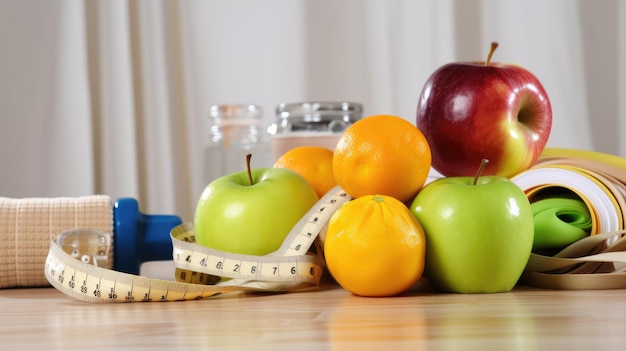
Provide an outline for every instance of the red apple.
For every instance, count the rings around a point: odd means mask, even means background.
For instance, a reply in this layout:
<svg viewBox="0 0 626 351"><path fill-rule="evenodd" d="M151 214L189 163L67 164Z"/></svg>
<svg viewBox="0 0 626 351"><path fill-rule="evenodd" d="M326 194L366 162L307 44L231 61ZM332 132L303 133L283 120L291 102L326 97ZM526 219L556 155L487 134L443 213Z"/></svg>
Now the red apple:
<svg viewBox="0 0 626 351"><path fill-rule="evenodd" d="M538 79L526 69L518 65L493 62L489 62L498 43L492 43L490 52L485 62L459 62L446 64L435 71L428 79L420 95L417 110L416 125L422 131L429 143L432 153L432 167L444 176L472 176L475 171L475 165L480 163L482 159L490 159L490 166L485 175L495 175L510 177L530 167L534 164L546 145L552 126L552 110L548 96Z"/></svg>

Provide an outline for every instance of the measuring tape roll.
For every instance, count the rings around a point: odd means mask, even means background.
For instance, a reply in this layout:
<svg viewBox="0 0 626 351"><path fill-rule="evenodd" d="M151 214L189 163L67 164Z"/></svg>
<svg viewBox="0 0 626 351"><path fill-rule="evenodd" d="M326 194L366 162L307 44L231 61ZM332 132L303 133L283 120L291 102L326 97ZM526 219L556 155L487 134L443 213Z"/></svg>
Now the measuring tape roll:
<svg viewBox="0 0 626 351"><path fill-rule="evenodd" d="M309 250L333 213L343 204L352 198L339 187L335 187L320 199L301 219L292 229L278 250L266 256L241 255L215 250L195 244L195 237L192 224L182 224L172 229L173 258L176 268L176 281L162 280L124 273L99 267L98 263L108 258L110 247L110 235L95 230L81 229L61 233L51 244L45 265L44 274L51 285L67 295L82 301L96 303L119 302L140 302L194 300L234 291L287 291L317 286L323 273L324 263L320 249L318 255L309 254Z"/></svg>

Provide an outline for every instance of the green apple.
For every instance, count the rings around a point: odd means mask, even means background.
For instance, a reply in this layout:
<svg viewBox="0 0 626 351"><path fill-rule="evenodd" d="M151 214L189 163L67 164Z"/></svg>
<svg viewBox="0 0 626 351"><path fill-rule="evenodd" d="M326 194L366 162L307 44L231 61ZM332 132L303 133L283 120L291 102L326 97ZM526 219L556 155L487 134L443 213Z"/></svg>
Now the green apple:
<svg viewBox="0 0 626 351"><path fill-rule="evenodd" d="M515 285L523 272L531 254L534 235L534 223L530 202L522 190L508 178L496 176L475 177L453 177L441 178L426 185L416 196L410 207L411 211L418 219L424 228L426 240L425 278L437 289L441 291L463 293L490 293L510 291Z"/></svg>
<svg viewBox="0 0 626 351"><path fill-rule="evenodd" d="M298 174L290 170L282 168L266 168L250 169L248 159L248 170L234 173L216 179L207 185L199 198L194 215L194 230L197 243L210 248L233 253L255 255L265 255L277 250L293 227L318 200L316 192L308 182Z"/></svg>

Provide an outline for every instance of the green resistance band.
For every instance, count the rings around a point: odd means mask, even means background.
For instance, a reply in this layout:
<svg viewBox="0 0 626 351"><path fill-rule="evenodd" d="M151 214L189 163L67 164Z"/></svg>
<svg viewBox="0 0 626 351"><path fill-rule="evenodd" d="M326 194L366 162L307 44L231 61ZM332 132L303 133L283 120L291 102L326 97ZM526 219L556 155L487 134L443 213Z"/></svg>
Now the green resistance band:
<svg viewBox="0 0 626 351"><path fill-rule="evenodd" d="M533 202L531 206L533 212L535 229L534 236L533 250L544 249L556 249L563 248L579 240L589 236L592 225L592 219L588 209L584 202L578 198L566 197L549 197Z"/></svg>

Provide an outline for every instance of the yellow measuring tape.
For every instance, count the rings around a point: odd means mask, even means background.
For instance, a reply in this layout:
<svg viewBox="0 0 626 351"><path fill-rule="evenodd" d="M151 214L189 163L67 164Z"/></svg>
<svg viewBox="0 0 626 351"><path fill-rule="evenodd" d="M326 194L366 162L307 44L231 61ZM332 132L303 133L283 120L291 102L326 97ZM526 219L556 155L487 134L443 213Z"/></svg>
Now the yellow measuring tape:
<svg viewBox="0 0 626 351"><path fill-rule="evenodd" d="M312 255L309 250L333 213L343 204L352 198L339 187L335 187L320 199L301 219L293 228L277 251L265 256L240 255L211 249L195 244L192 224L184 224L174 228L171 233L173 248L173 259L176 266L176 281L149 278L98 267L98 262L107 259L111 243L108 234L92 230L76 230L65 232L52 242L45 264L45 276L51 285L65 294L82 301L96 303L170 301L193 300L235 291L287 291L317 286L323 273L324 261L321 252Z"/></svg>

